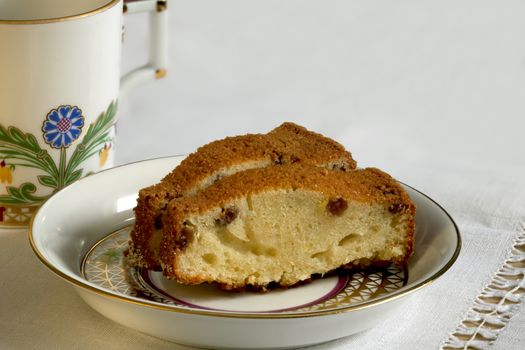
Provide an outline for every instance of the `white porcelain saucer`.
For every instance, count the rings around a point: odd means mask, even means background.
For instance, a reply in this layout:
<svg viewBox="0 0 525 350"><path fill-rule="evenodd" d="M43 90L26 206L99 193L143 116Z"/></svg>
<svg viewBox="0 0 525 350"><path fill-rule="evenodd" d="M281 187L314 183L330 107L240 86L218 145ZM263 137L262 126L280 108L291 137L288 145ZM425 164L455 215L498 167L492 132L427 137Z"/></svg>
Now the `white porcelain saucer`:
<svg viewBox="0 0 525 350"><path fill-rule="evenodd" d="M72 284L87 303L104 316L136 330L179 343L209 348L291 348L324 342L353 334L374 326L385 318L414 292L440 277L456 261L461 245L459 231L451 218L439 205L423 194L409 187L404 186L417 206L415 250L406 269L390 266L383 269L342 274L316 280L307 285L285 290L274 290L269 293L225 293L210 285L194 286L183 286L166 279L159 273L131 268L126 265L123 256L133 218L133 210L138 190L158 181L181 161L184 157L169 157L131 164L115 168L84 178L56 194L42 206L34 218L30 234L31 246L42 262L55 273Z"/></svg>

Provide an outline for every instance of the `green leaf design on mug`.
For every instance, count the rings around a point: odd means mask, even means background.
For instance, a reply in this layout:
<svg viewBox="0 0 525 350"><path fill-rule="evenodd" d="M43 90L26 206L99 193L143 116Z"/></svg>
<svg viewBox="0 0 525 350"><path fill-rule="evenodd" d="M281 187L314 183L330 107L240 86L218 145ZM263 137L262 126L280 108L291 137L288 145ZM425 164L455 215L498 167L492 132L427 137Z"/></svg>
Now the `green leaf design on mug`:
<svg viewBox="0 0 525 350"><path fill-rule="evenodd" d="M84 169L80 167L82 163L100 151L102 145L112 141L110 130L114 123L117 110L117 102L113 100L108 107L88 128L83 139L75 148L71 157L67 161L66 150L70 144L54 147L60 147L60 158L58 166L47 150L41 148L35 136L29 133L25 133L18 128L13 126L5 127L0 124L0 159L9 162L9 166L12 171L18 167L36 168L46 173L37 177L38 183L52 189L52 193L44 196L38 196L34 195L37 189L35 184L28 182L21 184L18 188L14 186L6 186L7 195L0 195L0 204L14 204L39 205L57 191L82 177ZM61 106L52 113L63 110L67 112L69 106ZM46 130L49 136L50 131ZM46 143L50 140L45 139Z"/></svg>
<svg viewBox="0 0 525 350"><path fill-rule="evenodd" d="M44 186L56 188L58 187L58 184L55 178L51 176L45 175L38 175L37 178L40 184L44 185Z"/></svg>
<svg viewBox="0 0 525 350"><path fill-rule="evenodd" d="M70 160L66 169L66 174L70 174L85 160L98 153L100 145L112 140L108 133L109 128L113 125L115 116L117 111L117 102L111 102L106 111L99 116L95 122L90 125L81 143L76 148Z"/></svg>
<svg viewBox="0 0 525 350"><path fill-rule="evenodd" d="M36 192L36 186L31 183L24 183L18 188L11 186L7 186L7 191L9 195L5 196L0 196L0 203L5 204L31 204L38 203L42 202L48 198L48 196L40 197L42 196L34 196L33 193Z"/></svg>
<svg viewBox="0 0 525 350"><path fill-rule="evenodd" d="M83 169L78 169L69 174L66 178L66 183L68 184L72 183L77 180L81 178L82 176Z"/></svg>
<svg viewBox="0 0 525 350"><path fill-rule="evenodd" d="M54 161L47 151L42 149L32 134L26 134L16 127L11 126L7 129L0 124L0 154L4 160L13 160L10 165L35 168L43 170L51 176L55 177L58 176L58 170Z"/></svg>

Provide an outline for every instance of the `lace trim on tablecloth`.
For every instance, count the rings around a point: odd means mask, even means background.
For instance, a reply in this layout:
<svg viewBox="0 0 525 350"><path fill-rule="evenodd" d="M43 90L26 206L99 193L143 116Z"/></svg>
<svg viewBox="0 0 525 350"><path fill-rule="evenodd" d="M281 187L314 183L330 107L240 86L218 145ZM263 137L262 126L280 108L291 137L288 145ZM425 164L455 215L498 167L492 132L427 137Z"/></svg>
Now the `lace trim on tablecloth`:
<svg viewBox="0 0 525 350"><path fill-rule="evenodd" d="M510 252L510 256L488 284L475 299L474 304L468 311L463 320L449 336L442 345L441 350L460 349L486 349L492 344L511 318L514 312L518 309L525 295L525 222L516 239Z"/></svg>

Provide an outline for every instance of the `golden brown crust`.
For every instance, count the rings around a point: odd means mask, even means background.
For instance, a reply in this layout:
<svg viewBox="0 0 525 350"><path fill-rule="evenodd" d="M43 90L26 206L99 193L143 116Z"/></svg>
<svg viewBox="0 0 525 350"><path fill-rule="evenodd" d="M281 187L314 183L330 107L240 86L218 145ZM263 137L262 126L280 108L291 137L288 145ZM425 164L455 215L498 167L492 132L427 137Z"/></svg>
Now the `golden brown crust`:
<svg viewBox="0 0 525 350"><path fill-rule="evenodd" d="M343 146L333 140L313 132L293 123L284 123L267 134L251 134L232 137L212 142L199 148L196 152L190 155L158 184L140 190L135 211L135 225L131 235L130 254L136 260L136 264L151 268L158 268L154 253L149 249L148 244L157 224L157 230L159 225L159 216L168 203L173 199L183 196L208 177L221 170L242 163L252 161L265 161L269 164L279 165L297 163L304 163L319 166L333 165L343 170L355 169L356 163L349 152L345 150Z"/></svg>
<svg viewBox="0 0 525 350"><path fill-rule="evenodd" d="M392 203L392 211L401 210L412 205L408 196L402 188L391 176L376 168L361 169L345 172L339 172L304 164L284 165L280 167L274 167L251 169L234 174L218 181L214 185L202 190L194 196L188 197L182 197L171 202L167 208L167 215L172 218L190 213L201 213L218 206L223 206L235 199L262 192L275 189L298 189L322 192L330 198L345 198L370 203L387 201Z"/></svg>
<svg viewBox="0 0 525 350"><path fill-rule="evenodd" d="M323 165L342 160L349 169L356 169L356 163L342 145L322 135L310 131L298 125L287 122L265 135L257 134L249 134L240 136L230 137L210 143L201 147L195 152L182 161L180 165L164 178L159 187L155 187L154 191L161 189L168 189L178 194L182 194L210 175L222 169L247 161L270 160L276 164L289 164L299 162L315 165Z"/></svg>
<svg viewBox="0 0 525 350"><path fill-rule="evenodd" d="M404 190L392 177L378 169L374 168L361 169L345 172L335 171L304 164L297 164L248 170L231 175L219 181L191 197L184 197L171 201L167 209L163 240L161 244L161 257L166 275L189 284L203 282L197 280L187 280L186 276L178 275L175 256L184 250L185 245L189 239L186 234L184 224L186 218L192 214L199 214L215 208L226 208L233 200L266 191L278 189L293 190L305 190L321 192L330 199L339 199L369 203L383 203L394 214L404 212L409 213L410 220L407 225L408 229L406 235L406 255L395 263L405 263L412 251L415 226L414 218L415 208L408 195ZM186 243L181 246L180 241Z"/></svg>
<svg viewBox="0 0 525 350"><path fill-rule="evenodd" d="M272 140L272 145L283 158L281 163L288 164L298 162L315 165L325 164L339 160L344 160L347 164L343 170L356 169L356 162L352 158L351 154L339 143L318 133L310 131L303 127L293 123L287 122L284 123L267 134Z"/></svg>

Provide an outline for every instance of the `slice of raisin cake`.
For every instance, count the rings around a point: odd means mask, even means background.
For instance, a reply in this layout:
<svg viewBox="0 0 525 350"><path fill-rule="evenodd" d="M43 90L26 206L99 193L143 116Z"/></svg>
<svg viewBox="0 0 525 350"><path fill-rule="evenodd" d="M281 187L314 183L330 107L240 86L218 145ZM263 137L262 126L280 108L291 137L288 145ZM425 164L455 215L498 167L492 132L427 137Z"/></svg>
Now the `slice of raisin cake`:
<svg viewBox="0 0 525 350"><path fill-rule="evenodd" d="M343 146L331 139L292 123L285 123L266 134L251 134L218 140L201 147L194 153L190 155L158 184L140 190L135 211L135 223L131 236L128 253L128 262L132 265L156 270L160 269L158 253L162 234L162 216L170 200L184 196L193 195L224 177L249 169L302 163L344 171L356 168L356 164L351 155Z"/></svg>
<svg viewBox="0 0 525 350"><path fill-rule="evenodd" d="M164 220L164 233L160 248L161 265L166 276L184 284L217 283L227 291L251 287L264 290L268 285L292 286L317 274L324 274L343 266L392 263L404 264L412 252L415 226L415 207L404 189L391 177L378 169L370 168L343 172L302 164L295 164L247 170L225 177L192 196L183 196L170 202Z"/></svg>

